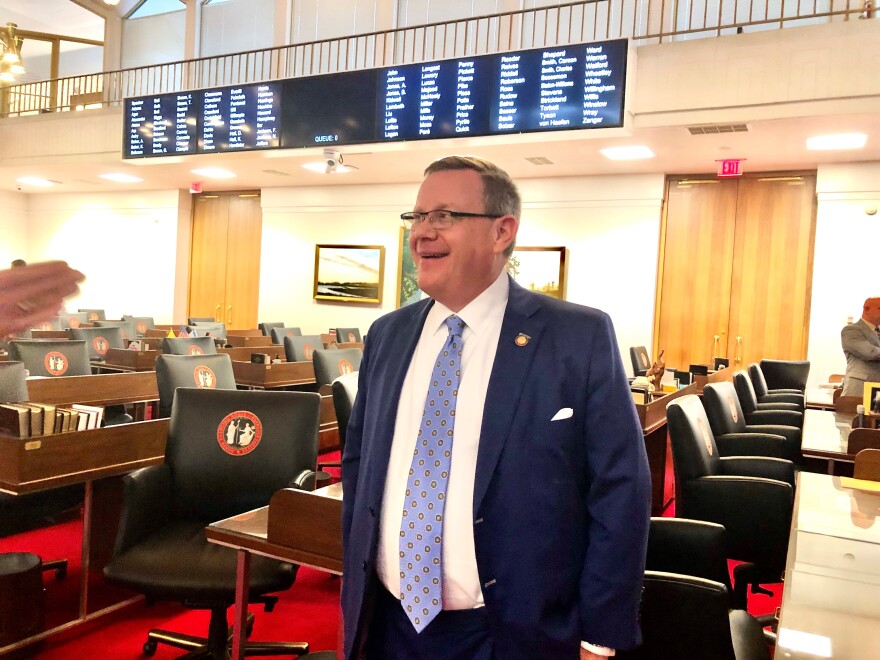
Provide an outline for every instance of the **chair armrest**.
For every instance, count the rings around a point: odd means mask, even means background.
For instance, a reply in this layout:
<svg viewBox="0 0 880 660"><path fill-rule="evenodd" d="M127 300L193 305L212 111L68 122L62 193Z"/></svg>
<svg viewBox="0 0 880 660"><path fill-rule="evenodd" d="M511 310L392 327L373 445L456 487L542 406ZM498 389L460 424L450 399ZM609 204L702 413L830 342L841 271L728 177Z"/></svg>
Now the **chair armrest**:
<svg viewBox="0 0 880 660"><path fill-rule="evenodd" d="M797 395L804 396L804 391L796 388L779 388L775 389L768 389L768 394L793 394Z"/></svg>
<svg viewBox="0 0 880 660"><path fill-rule="evenodd" d="M745 415L747 426L763 426L768 425L792 427L799 431L803 426L803 413L791 410L757 410ZM782 435L787 434L776 431L761 431L764 432L770 432Z"/></svg>
<svg viewBox="0 0 880 660"><path fill-rule="evenodd" d="M148 536L154 531L164 525L170 518L171 494L171 471L169 466L165 463L136 470L123 478L123 505L114 550L114 557Z"/></svg>
<svg viewBox="0 0 880 660"><path fill-rule="evenodd" d="M802 408L805 404L805 397L803 393L769 393L759 398L759 403L792 403L800 405Z"/></svg>
<svg viewBox="0 0 880 660"><path fill-rule="evenodd" d="M739 476L710 476L688 481L684 485L687 510L677 515L723 524L726 529L729 547L747 543L759 544L768 542L768 535L774 539L787 539L790 529L791 514L793 507L793 489L791 485L780 480ZM763 461L776 461L781 459L766 459L749 459ZM721 459L727 461L735 459Z"/></svg>
<svg viewBox="0 0 880 660"><path fill-rule="evenodd" d="M312 470L304 469L289 482L289 487L304 490L311 491L315 489L315 484L317 473Z"/></svg>
<svg viewBox="0 0 880 660"><path fill-rule="evenodd" d="M740 457L723 457L720 462L722 474L726 476L741 476L749 478L768 479L782 482L793 488L795 483L794 470L794 464L788 460L770 457Z"/></svg>
<svg viewBox="0 0 880 660"><path fill-rule="evenodd" d="M756 410L772 411L781 410L797 412L802 412L803 407L793 403L776 402L768 403L756 403Z"/></svg>
<svg viewBox="0 0 880 660"><path fill-rule="evenodd" d="M719 453L723 457L728 456L765 456L783 458L788 458L791 453L784 436L779 435L745 432L747 433L731 433L719 435L715 438Z"/></svg>
<svg viewBox="0 0 880 660"><path fill-rule="evenodd" d="M786 453L779 457L795 461L800 460L801 456L801 444L802 432L800 427L786 425L764 424L759 424L755 425L749 425L745 428L747 433L756 433L760 435L771 434L785 438Z"/></svg>

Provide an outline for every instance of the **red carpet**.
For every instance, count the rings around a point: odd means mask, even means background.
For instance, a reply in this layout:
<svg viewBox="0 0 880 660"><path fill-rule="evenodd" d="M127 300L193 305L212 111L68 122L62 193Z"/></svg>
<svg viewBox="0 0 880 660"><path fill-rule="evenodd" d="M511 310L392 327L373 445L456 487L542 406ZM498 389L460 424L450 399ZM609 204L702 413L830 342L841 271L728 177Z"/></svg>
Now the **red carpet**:
<svg viewBox="0 0 880 660"><path fill-rule="evenodd" d="M95 623L87 624L34 648L32 658L66 660L73 658L139 658L148 631L156 627L202 635L207 629L208 612L187 610L177 605L164 603L151 607L138 603ZM336 648L339 618L338 604L340 580L327 574L301 567L293 587L279 595L279 601L273 613L264 613L260 607L251 607L256 616L252 640L307 641L313 651ZM64 557L69 559L69 574L63 581L56 581L51 573L44 575L44 582L47 592L47 624L54 625L75 613L79 594L81 521L75 520L43 529L0 539L0 551L23 550L35 552L45 559ZM781 601L781 585L775 585L773 597L751 595L748 610L753 614L772 613ZM107 601L113 594L98 579L91 593L100 601ZM160 645L155 658L175 658L181 651ZM675 492L671 462L667 467L667 492L670 499ZM674 500L664 512L664 516L674 516ZM322 456L322 460L338 460L337 453ZM331 474L338 477L338 469L328 469Z"/></svg>

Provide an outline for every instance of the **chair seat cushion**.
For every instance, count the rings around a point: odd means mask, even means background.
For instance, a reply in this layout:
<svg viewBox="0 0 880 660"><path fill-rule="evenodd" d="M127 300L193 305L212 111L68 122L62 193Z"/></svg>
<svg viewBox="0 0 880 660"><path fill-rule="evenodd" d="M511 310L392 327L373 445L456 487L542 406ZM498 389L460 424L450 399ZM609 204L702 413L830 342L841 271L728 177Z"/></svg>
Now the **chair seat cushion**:
<svg viewBox="0 0 880 660"><path fill-rule="evenodd" d="M236 553L233 549L208 542L205 535L205 523L196 521L174 521L113 559L103 570L108 579L158 600L178 600L194 602L234 602L236 567ZM249 598L290 588L294 580L297 569L290 564L252 555L250 566L250 583Z"/></svg>

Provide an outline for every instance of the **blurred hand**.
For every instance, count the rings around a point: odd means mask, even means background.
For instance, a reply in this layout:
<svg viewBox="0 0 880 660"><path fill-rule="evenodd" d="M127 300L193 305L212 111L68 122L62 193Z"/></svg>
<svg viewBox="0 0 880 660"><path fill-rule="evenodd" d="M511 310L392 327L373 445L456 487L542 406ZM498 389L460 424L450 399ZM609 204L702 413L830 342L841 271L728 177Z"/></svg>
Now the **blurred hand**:
<svg viewBox="0 0 880 660"><path fill-rule="evenodd" d="M34 264L0 271L0 336L31 328L41 322L49 319L61 310L64 298L78 292L78 283L85 279L83 274L70 268L65 262L56 261Z"/></svg>

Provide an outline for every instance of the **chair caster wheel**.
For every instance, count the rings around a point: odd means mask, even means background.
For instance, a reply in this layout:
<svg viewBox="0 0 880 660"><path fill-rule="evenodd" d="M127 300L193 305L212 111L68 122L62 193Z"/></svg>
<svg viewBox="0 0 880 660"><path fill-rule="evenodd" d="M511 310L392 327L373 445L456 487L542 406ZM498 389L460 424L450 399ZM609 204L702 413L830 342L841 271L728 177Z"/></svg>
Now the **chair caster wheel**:
<svg viewBox="0 0 880 660"><path fill-rule="evenodd" d="M147 641L142 648L143 655L150 657L154 655L157 651L158 643L154 641Z"/></svg>

